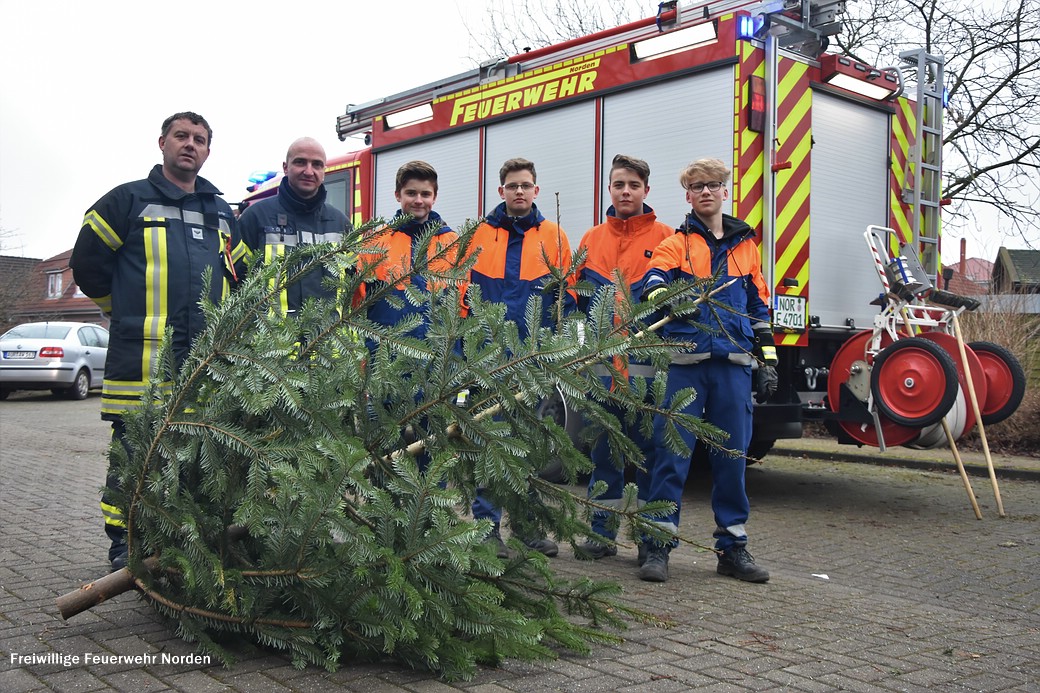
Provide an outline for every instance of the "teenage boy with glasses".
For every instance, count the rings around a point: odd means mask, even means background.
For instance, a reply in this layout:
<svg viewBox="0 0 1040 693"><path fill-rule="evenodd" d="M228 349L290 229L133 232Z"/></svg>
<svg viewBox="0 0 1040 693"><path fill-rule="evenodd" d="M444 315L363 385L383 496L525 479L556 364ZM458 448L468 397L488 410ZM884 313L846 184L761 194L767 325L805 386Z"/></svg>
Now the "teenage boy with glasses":
<svg viewBox="0 0 1040 693"><path fill-rule="evenodd" d="M746 450L751 437L752 415L752 359L761 361L758 400L763 401L776 391L776 352L769 323L769 293L761 272L761 259L753 228L743 221L722 212L722 204L728 197L729 168L719 159L701 159L690 164L679 177L691 210L681 228L653 251L644 280L643 296L652 301L671 281L713 278L713 288L724 287L712 297L715 304L702 307L696 322L675 319L664 326L662 333L664 340L691 342L690 353L677 354L669 368L666 391L666 407L678 390L692 387L697 395L683 413L702 418L729 435L721 444L730 452L711 447L708 452L713 482L711 502L716 526L714 534L718 574L760 584L769 580L768 570L756 564L747 549L748 537L745 527L750 512L745 487ZM667 500L676 504L673 514L653 520L663 529L677 535L682 494L690 467L690 456L673 452L663 443L668 422L658 415L654 423L655 458L650 477L647 501ZM650 542L638 576L644 581L661 582L667 581L669 552L678 543L674 539L668 544ZM680 427L679 432L691 451L698 442L694 434Z"/></svg>
<svg viewBox="0 0 1040 693"><path fill-rule="evenodd" d="M544 218L534 203L539 191L534 163L525 159L514 158L506 161L499 170L500 184L498 192L503 201L492 211L475 231L470 247L477 257L471 270L470 285L479 286L484 300L502 303L506 308L506 318L516 323L521 339L526 338L532 330L553 326L555 322L554 312L561 287L554 284L546 259L556 267L567 268L571 261L571 251L567 237L558 225ZM489 540L499 542L499 556L506 553L499 534L501 511L481 495L473 503L474 518L492 520L494 528ZM551 557L558 554L558 545L549 538L522 536L521 540L530 548ZM543 301L539 324L528 325L524 317L529 299L537 296ZM564 311L569 312L576 307L576 294L568 287L563 296Z"/></svg>

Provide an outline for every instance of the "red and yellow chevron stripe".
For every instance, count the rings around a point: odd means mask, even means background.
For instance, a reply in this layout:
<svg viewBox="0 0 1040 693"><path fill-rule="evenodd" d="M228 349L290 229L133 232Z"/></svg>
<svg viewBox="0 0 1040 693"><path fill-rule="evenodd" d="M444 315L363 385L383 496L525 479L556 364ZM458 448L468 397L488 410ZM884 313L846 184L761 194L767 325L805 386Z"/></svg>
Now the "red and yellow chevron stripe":
<svg viewBox="0 0 1040 693"><path fill-rule="evenodd" d="M789 165L777 171L775 179L776 205L775 282L771 292L809 299L809 208L811 133L811 95L807 64L781 57L778 67L777 163ZM764 76L764 52L748 43L741 41L739 61L736 73L735 125L736 131L734 213L761 232L765 209L762 197L762 177L769 174L764 135L748 130L748 78L753 74ZM808 332L777 335L777 345L804 346L808 344ZM797 279L797 286L784 286L782 280L789 277Z"/></svg>
<svg viewBox="0 0 1040 693"><path fill-rule="evenodd" d="M781 57L778 68L777 165L790 165L777 171L775 180L776 202L775 291L809 300L809 254L810 232L809 215L810 199L811 117L812 94L809 82L808 67L805 63ZM802 346L808 345L808 332L777 335L777 345ZM782 285L785 278L797 279L797 286L791 287Z"/></svg>
<svg viewBox="0 0 1040 693"><path fill-rule="evenodd" d="M910 166L910 148L913 144L917 121L914 104L908 98L900 97L896 102L890 137L890 183L889 202L890 226L901 233L903 237L909 240L914 238L911 206L903 201L903 190L912 186L914 173ZM890 248L890 252L895 252L899 246L893 238L894 247Z"/></svg>

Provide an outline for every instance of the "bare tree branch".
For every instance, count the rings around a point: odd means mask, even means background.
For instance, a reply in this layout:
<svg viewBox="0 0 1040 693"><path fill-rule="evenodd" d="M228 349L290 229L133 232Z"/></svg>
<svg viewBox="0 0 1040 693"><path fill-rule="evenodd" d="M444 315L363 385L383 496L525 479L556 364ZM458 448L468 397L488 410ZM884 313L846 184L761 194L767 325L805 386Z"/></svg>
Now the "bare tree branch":
<svg viewBox="0 0 1040 693"><path fill-rule="evenodd" d="M917 45L945 57L945 79L948 102L944 132L944 196L954 203L944 211L944 224L969 233L985 209L997 210L1001 219L1001 232L1031 247L1040 247L1040 144L1040 95L1035 87L1040 81L1040 0L1017 0L972 4L957 0L873 0L848 4L842 31L835 40L835 48L867 64L894 65L900 51ZM991 238L997 229L977 229Z"/></svg>
<svg viewBox="0 0 1040 693"><path fill-rule="evenodd" d="M651 15L655 11L647 3L634 0L620 0L610 3L597 3L586 0L491 0L486 3L484 14L469 18L463 13L464 25L475 47L470 58L479 63L492 59L507 57L593 33Z"/></svg>

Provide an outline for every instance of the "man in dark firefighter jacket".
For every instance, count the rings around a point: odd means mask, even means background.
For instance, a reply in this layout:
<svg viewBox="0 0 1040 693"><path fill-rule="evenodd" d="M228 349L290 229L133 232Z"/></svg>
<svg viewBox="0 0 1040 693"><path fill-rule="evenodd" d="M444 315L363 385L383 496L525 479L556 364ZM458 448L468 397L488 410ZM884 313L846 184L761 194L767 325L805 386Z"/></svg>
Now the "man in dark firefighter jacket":
<svg viewBox="0 0 1040 693"><path fill-rule="evenodd" d="M350 227L345 214L326 202L327 192L324 185L326 157L323 147L315 139L304 137L293 142L288 149L283 167L284 174L276 196L250 205L240 216L238 224L245 244L267 264L299 245L326 243L340 243ZM278 300L282 314L291 314L299 310L308 297L331 299L336 298L323 283L323 273L313 272L289 287L283 287Z"/></svg>
<svg viewBox="0 0 1040 693"><path fill-rule="evenodd" d="M654 300L671 281L713 278L717 288L735 279L712 297L719 305L704 305L693 320L674 319L661 330L665 340L690 342L691 352L675 354L668 371L666 397L668 404L679 389L694 388L697 397L682 411L713 424L729 436L722 444L736 455L711 447L708 452L713 482L711 502L716 526L714 533L718 573L761 584L769 579L768 570L756 564L746 547L749 504L745 488L746 451L752 433L752 362L756 357L761 363L758 382L760 402L774 394L777 386L777 356L769 320L769 292L761 271L761 258L754 231L746 222L722 212L730 171L719 159L701 159L690 164L679 177L692 209L678 233L667 238L653 252L642 289L644 297ZM667 421L659 415L654 422L655 457L646 501L666 500L675 503L675 512L656 520L658 526L674 535L678 532L682 493L690 467L690 456L672 452L664 443ZM668 545L650 543L639 576L645 581L662 582L667 581L669 551L678 543L674 540ZM680 426L681 437L691 449L698 443L694 434Z"/></svg>
<svg viewBox="0 0 1040 693"><path fill-rule="evenodd" d="M87 211L70 262L77 285L112 318L102 397L102 419L112 422L114 440L124 443L123 413L140 407L140 400L156 370L159 347L165 335L170 335L174 362L178 367L186 357L195 338L204 328L204 317L199 304L202 297L218 303L240 278L247 249L238 235L232 210L219 196L221 191L197 174L209 156L212 131L206 120L193 112L182 112L165 119L158 142L164 162L154 167L146 179L119 185L101 198ZM125 515L106 492L101 502L107 533L112 542L108 555L114 571L126 565L127 555ZM118 478L110 459L107 488L118 489ZM211 270L211 283L204 283L205 270Z"/></svg>

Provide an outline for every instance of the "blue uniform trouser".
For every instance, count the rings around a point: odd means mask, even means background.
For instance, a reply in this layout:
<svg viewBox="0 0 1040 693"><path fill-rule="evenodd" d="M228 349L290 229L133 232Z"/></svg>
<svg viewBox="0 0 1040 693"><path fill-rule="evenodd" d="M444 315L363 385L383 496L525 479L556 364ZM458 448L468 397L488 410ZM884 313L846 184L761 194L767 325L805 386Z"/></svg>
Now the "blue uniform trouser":
<svg viewBox="0 0 1040 693"><path fill-rule="evenodd" d="M734 458L723 451L710 448L708 453L713 481L711 500L716 526L714 534L717 549L722 550L747 544L745 525L749 515L749 504L745 489L746 450L750 441L752 422L751 368L721 360L713 360L694 365L670 365L666 391L669 404L677 390L692 387L698 395L684 413L696 416L726 432L730 437L721 445L742 455ZM655 463L650 472L648 500L666 500L675 503L676 509L671 515L655 519L656 523L668 531L678 534L682 493L688 476L690 461L688 456L671 452L663 442L665 419L657 416L654 423ZM679 427L682 438L692 450L697 443L694 434Z"/></svg>
<svg viewBox="0 0 1040 693"><path fill-rule="evenodd" d="M477 489L476 497L472 503L472 512L475 519L489 519L497 528L501 520L501 509L497 507L481 494L481 489Z"/></svg>
<svg viewBox="0 0 1040 693"><path fill-rule="evenodd" d="M598 481L606 482L607 487L604 493L595 499L596 504L618 509L622 508L625 479L625 470L612 455L606 434L599 435L594 443L589 457L594 465L589 484L589 492ZM631 425L624 424L624 413L619 407L606 407L622 423L623 431L639 448L643 453L645 470L636 469L636 484L638 488L638 501L645 502L649 479L648 472L653 466L655 451L653 439L644 435L640 429L638 420ZM607 511L594 511L591 525L596 534L611 539L616 539L616 529L610 527L611 512ZM611 378L607 376L601 378L605 387L611 387Z"/></svg>

